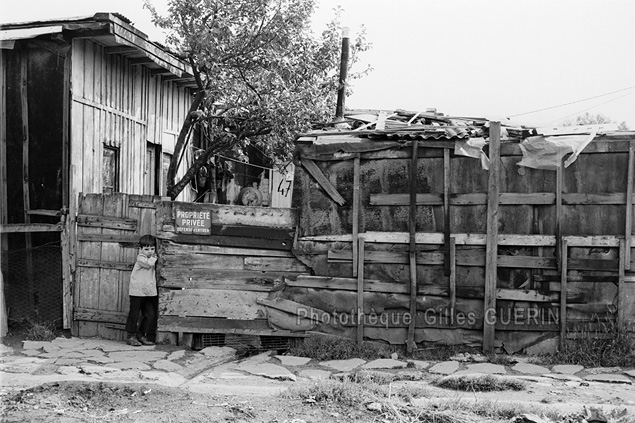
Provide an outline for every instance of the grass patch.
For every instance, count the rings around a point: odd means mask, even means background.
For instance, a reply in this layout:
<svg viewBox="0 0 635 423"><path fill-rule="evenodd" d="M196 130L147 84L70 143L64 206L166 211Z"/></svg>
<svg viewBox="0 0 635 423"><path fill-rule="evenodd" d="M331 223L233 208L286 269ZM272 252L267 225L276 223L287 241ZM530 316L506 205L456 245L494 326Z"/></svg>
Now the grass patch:
<svg viewBox="0 0 635 423"><path fill-rule="evenodd" d="M429 423L478 423L509 422L512 417L525 413L540 414L554 419L559 416L548 408L543 409L534 404L502 403L488 400L468 401L460 399L450 400L439 398L429 399L431 392L424 386L406 386L396 389L388 385L379 385L371 382L359 383L350 381L322 380L310 385L296 385L281 394L282 398L299 399L306 403L329 404L364 409L366 404L379 402L382 411L373 411L365 410L369 415L368 421L414 422ZM415 402L414 399L424 399Z"/></svg>
<svg viewBox="0 0 635 423"><path fill-rule="evenodd" d="M321 403L336 403L350 407L376 401L380 398L387 397L389 391L387 387L371 383L362 384L349 381L326 380L307 386L294 386L285 391L281 394L283 398L299 398L306 402Z"/></svg>
<svg viewBox="0 0 635 423"><path fill-rule="evenodd" d="M501 391L512 390L519 391L525 389L526 383L520 380L507 377L500 377L492 375L475 375L448 376L433 382L434 385L443 388L461 391L472 392L482 392Z"/></svg>
<svg viewBox="0 0 635 423"><path fill-rule="evenodd" d="M56 327L57 329L56 321L48 322L46 321L42 322L33 320L29 318L23 318L21 319L11 319L9 323L10 328L10 332L17 332L22 334L23 339L33 341L50 341L56 338Z"/></svg>
<svg viewBox="0 0 635 423"><path fill-rule="evenodd" d="M541 355L537 360L544 364L575 364L587 367L635 367L635 334L633 325L619 325L615 320L605 319L598 319L594 322L579 325L572 330L568 331L568 336L563 349L553 354Z"/></svg>
<svg viewBox="0 0 635 423"><path fill-rule="evenodd" d="M393 353L397 353L403 357L403 347L390 345L376 342L364 342L360 345L353 340L349 339L315 334L309 336L301 339L295 340L287 352L287 354L292 355L306 357L321 361L334 360L340 360L354 358L361 358L366 360L370 360L390 357Z"/></svg>

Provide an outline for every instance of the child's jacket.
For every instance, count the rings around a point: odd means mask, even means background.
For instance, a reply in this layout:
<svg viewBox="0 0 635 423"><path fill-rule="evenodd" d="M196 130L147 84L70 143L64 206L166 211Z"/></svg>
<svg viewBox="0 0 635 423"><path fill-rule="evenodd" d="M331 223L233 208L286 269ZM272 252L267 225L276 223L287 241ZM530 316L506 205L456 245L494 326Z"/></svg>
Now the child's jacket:
<svg viewBox="0 0 635 423"><path fill-rule="evenodd" d="M157 295L155 272L155 264L157 260L157 257L148 257L142 254L138 254L130 279L129 290L129 296L142 296L144 297Z"/></svg>

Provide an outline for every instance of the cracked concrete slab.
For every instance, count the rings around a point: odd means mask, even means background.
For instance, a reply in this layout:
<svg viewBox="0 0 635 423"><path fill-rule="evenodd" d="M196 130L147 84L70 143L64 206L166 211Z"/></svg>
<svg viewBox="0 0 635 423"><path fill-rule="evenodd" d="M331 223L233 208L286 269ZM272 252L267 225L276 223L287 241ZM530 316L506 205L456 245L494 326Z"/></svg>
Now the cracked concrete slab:
<svg viewBox="0 0 635 423"><path fill-rule="evenodd" d="M552 371L556 373L569 374L574 374L584 370L584 367L580 365L556 365L552 367Z"/></svg>
<svg viewBox="0 0 635 423"><path fill-rule="evenodd" d="M256 376L260 376L271 379L295 381L297 376L284 367L270 363L262 363L258 364L250 363L245 363L235 367L238 370L246 372Z"/></svg>
<svg viewBox="0 0 635 423"><path fill-rule="evenodd" d="M178 371L183 369L183 366L168 360L159 360L152 364L154 368L159 370L170 371Z"/></svg>
<svg viewBox="0 0 635 423"><path fill-rule="evenodd" d="M441 362L436 364L429 369L429 373L443 374L447 375L451 374L455 372L459 369L460 365L457 361L447 361Z"/></svg>
<svg viewBox="0 0 635 423"><path fill-rule="evenodd" d="M511 370L527 374L544 374L551 373L549 369L542 366L532 364L528 363L518 363L512 367Z"/></svg>

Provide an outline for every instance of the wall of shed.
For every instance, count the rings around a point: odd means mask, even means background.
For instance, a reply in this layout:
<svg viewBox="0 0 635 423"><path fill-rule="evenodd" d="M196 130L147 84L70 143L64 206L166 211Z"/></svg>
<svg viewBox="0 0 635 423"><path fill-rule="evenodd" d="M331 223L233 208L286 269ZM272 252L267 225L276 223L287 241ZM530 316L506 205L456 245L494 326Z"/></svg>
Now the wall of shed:
<svg viewBox="0 0 635 423"><path fill-rule="evenodd" d="M346 201L339 207L302 165L296 167L293 201L299 213L299 237L293 252L322 280L293 281L283 298L328 312L332 322L317 329L355 338L355 312L358 303L357 282L353 258L353 196L354 166L353 155L326 155L321 157L309 147L299 150L300 156L314 159L321 171ZM409 311L410 268L408 258L410 148L395 148L378 152L362 153L360 163L360 207L358 229L361 238L366 232L405 233L405 242L366 242L363 272L364 281L363 312L376 321L366 322L363 337L401 344L406 341L408 325L392 318L397 315L406 316ZM485 280L485 245L456 245L456 313L473 317L461 323L452 320L450 310L450 278L444 268L447 258L447 246L443 244L444 218L444 161L442 148L426 148L425 141L420 141L417 165L417 194L438 194L439 202L429 205L417 205L416 233L438 234L441 241L417 244L417 318L415 342L482 345ZM560 283L555 245L541 246L510 245L498 247L497 289L504 289L495 305L502 320L496 326L496 345L513 352L558 335ZM563 236L608 235L624 239L629 140L602 141L598 139L564 172L561 226ZM569 282L567 290L567 319L570 327L602 318L614 321L617 315L618 295L618 247L577 247L569 249ZM519 167L521 152L517 144L503 146L500 192L508 194L551 193L551 204L503 204L499 206L498 230L500 234L556 235L556 172ZM480 160L450 154L449 190L451 202L460 199L464 204L450 205L450 234L486 234L488 171L481 169ZM621 294L625 316L632 322L635 284L626 283ZM550 296L533 301L523 293L538 292ZM484 193L479 201L472 201L460 194ZM347 322L334 324L333 314L346 316ZM590 274L596 275L595 283L584 277ZM404 194L399 201L394 194ZM323 236L324 241L310 239Z"/></svg>
<svg viewBox="0 0 635 423"><path fill-rule="evenodd" d="M162 153L172 154L178 133L190 104L189 89L179 87L174 83L164 80L161 75L152 75L150 70L140 65L132 65L127 58L119 54L108 54L102 46L85 39L73 39L72 44L71 97L71 202L76 201L80 192L89 193L102 193L102 165L104 145L117 148L119 152L119 191L131 194L154 194L151 187L146 187L144 174L148 143L161 146ZM190 194L186 189L179 198L185 201L191 201ZM176 176L184 175L185 170L183 164Z"/></svg>

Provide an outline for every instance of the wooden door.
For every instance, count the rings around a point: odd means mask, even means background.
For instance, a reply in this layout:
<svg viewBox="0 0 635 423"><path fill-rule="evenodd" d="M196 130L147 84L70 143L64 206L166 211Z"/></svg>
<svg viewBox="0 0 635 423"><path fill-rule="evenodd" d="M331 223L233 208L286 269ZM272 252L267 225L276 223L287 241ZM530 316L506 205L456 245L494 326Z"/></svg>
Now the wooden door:
<svg viewBox="0 0 635 423"><path fill-rule="evenodd" d="M159 196L116 194L80 194L78 204L77 228L76 269L73 297L74 306L72 334L76 336L100 336L121 341L125 336L125 322L129 306L128 290L130 275L137 253L137 243L140 236L146 234L156 234L155 219L156 202L161 201Z"/></svg>

